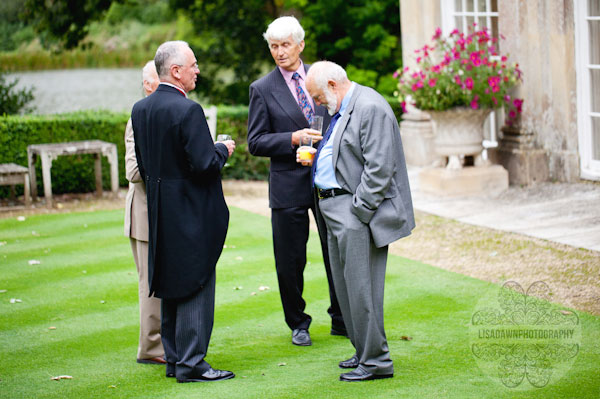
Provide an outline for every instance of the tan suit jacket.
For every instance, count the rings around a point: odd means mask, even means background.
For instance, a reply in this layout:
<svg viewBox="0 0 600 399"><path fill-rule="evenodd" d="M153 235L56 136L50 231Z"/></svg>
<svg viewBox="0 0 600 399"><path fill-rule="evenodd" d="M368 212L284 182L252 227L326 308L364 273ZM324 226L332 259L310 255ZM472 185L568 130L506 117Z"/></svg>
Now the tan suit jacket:
<svg viewBox="0 0 600 399"><path fill-rule="evenodd" d="M148 218L147 203L145 185L139 172L138 167L135 150L134 136L131 118L126 125L125 138L125 147L126 151L125 158L126 177L129 182L129 189L126 198L124 229L125 236L134 238L140 241L148 242Z"/></svg>

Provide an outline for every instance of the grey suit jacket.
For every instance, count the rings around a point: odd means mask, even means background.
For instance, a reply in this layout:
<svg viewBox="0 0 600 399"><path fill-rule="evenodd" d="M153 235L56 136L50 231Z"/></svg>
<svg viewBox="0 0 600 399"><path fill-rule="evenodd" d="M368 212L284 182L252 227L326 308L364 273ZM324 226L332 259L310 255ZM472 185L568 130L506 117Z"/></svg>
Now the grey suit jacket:
<svg viewBox="0 0 600 399"><path fill-rule="evenodd" d="M148 218L147 203L145 185L139 173L135 150L135 144L131 118L129 119L125 132L125 159L126 177L129 182L129 189L126 198L124 229L125 236L134 238L140 241L148 241Z"/></svg>
<svg viewBox="0 0 600 399"><path fill-rule="evenodd" d="M363 222L369 225L376 247L382 247L410 234L415 225L412 202L404 155L398 123L391 108L385 99L374 90L357 84L343 116L338 122L340 125L334 138L332 158L337 180L343 188L353 193L353 213Z"/></svg>

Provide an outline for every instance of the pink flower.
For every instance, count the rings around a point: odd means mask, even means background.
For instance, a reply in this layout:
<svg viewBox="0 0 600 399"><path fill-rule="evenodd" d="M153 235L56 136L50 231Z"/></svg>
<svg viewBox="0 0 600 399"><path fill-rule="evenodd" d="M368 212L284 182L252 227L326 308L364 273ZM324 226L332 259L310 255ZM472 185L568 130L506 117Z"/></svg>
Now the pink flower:
<svg viewBox="0 0 600 399"><path fill-rule="evenodd" d="M441 69L441 66L439 65L435 65L432 67L432 71L436 73L440 73Z"/></svg>
<svg viewBox="0 0 600 399"><path fill-rule="evenodd" d="M416 84L418 88L422 88L423 86L423 80L420 80L416 82Z"/></svg>
<svg viewBox="0 0 600 399"><path fill-rule="evenodd" d="M435 87L437 80L436 78L431 78L430 80L429 78L428 85L431 87Z"/></svg>
<svg viewBox="0 0 600 399"><path fill-rule="evenodd" d="M504 100L506 103L510 103L511 99L510 95L506 95L504 96Z"/></svg>
<svg viewBox="0 0 600 399"><path fill-rule="evenodd" d="M436 27L435 33L432 39L435 40L436 40L441 36L442 32L442 30L438 27L437 29Z"/></svg>
<svg viewBox="0 0 600 399"><path fill-rule="evenodd" d="M397 72L396 70L393 74L394 79L395 78L398 78L399 74L398 70Z"/></svg>
<svg viewBox="0 0 600 399"><path fill-rule="evenodd" d="M523 101L524 100L515 98L513 101L513 104L518 112L521 113L522 111L522 107Z"/></svg>
<svg viewBox="0 0 600 399"><path fill-rule="evenodd" d="M498 99L497 101L496 97L491 97L492 101L493 101L494 105L497 105L498 103Z"/></svg>
<svg viewBox="0 0 600 399"><path fill-rule="evenodd" d="M421 62L422 58L421 57L417 57L416 62L419 63Z"/></svg>
<svg viewBox="0 0 600 399"><path fill-rule="evenodd" d="M402 101L401 104L401 106L403 113L407 113L406 102L407 101Z"/></svg>
<svg viewBox="0 0 600 399"><path fill-rule="evenodd" d="M470 104L470 107L473 109L478 109L479 106L477 100L478 102L478 97L476 94Z"/></svg>
<svg viewBox="0 0 600 399"><path fill-rule="evenodd" d="M455 82L457 85L461 85L462 83L461 79L459 75L456 75L454 76Z"/></svg>
<svg viewBox="0 0 600 399"><path fill-rule="evenodd" d="M454 35L458 35L459 34L459 30L457 29L455 29L451 31L450 36Z"/></svg>
<svg viewBox="0 0 600 399"><path fill-rule="evenodd" d="M411 85L411 90L414 92L418 90L419 87L418 87L416 83L413 83L412 87Z"/></svg>
<svg viewBox="0 0 600 399"><path fill-rule="evenodd" d="M510 119L514 119L516 116L516 112L513 110L512 109L509 113L509 117Z"/></svg>
<svg viewBox="0 0 600 399"><path fill-rule="evenodd" d="M499 91L500 77L498 76L492 76L488 78L488 84L491 88L493 92L497 92Z"/></svg>
<svg viewBox="0 0 600 399"><path fill-rule="evenodd" d="M471 77L467 77L465 80L465 84L467 89L472 90L473 88L473 79Z"/></svg>

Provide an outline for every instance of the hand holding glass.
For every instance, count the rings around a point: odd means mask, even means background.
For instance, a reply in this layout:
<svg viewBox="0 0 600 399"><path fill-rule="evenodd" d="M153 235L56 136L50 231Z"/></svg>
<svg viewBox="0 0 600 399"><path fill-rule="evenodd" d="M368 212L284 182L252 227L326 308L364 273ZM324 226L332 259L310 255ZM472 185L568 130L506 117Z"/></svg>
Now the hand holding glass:
<svg viewBox="0 0 600 399"><path fill-rule="evenodd" d="M316 151L312 146L313 140L311 136L307 135L300 138L300 146L297 150L298 158L301 162L302 165L306 166L311 165L315 155Z"/></svg>

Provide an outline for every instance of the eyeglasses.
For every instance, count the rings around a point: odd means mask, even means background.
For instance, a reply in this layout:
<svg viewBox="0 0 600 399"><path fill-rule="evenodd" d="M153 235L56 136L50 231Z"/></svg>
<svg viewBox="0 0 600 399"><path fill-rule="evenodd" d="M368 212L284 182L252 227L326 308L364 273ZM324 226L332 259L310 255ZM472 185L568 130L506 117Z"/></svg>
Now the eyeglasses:
<svg viewBox="0 0 600 399"><path fill-rule="evenodd" d="M193 69L199 69L198 63L196 62L190 66ZM176 66L182 67L185 65L179 64L172 64L171 66L175 65Z"/></svg>

